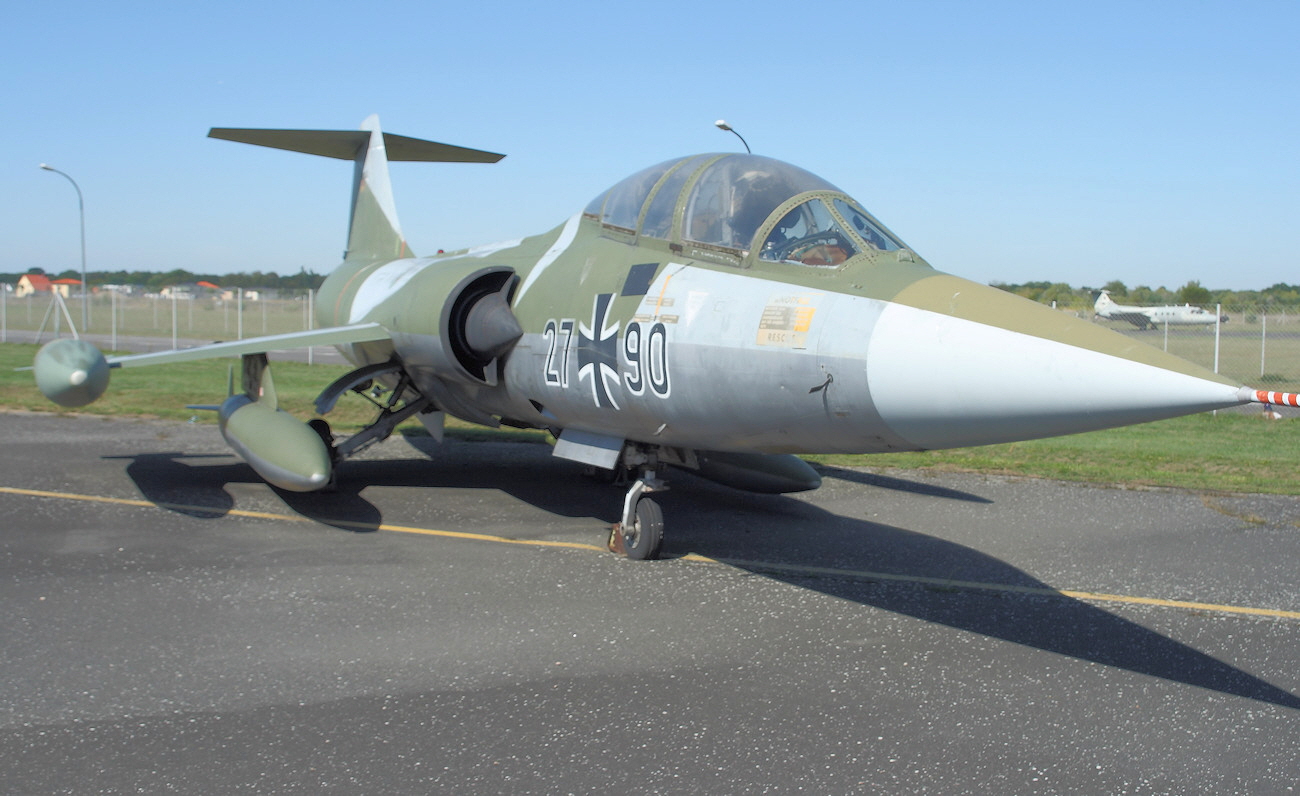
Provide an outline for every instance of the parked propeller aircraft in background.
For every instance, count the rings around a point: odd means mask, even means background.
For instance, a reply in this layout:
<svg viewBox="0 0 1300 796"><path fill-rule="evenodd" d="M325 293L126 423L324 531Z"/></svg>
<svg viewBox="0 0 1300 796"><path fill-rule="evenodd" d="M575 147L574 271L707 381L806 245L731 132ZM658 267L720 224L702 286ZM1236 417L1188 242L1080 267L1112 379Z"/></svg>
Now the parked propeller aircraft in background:
<svg viewBox="0 0 1300 796"><path fill-rule="evenodd" d="M852 198L824 179L784 162L748 154L705 154L673 159L639 171L596 197L584 210L541 235L427 257L413 256L399 228L389 181L388 161L495 162L501 155L383 133L373 116L357 131L212 129L212 137L356 162L347 254L320 289L317 330L109 359L81 340L57 339L38 352L34 373L44 395L64 406L85 406L107 389L110 369L234 355L242 356L242 389L219 406L220 430L231 446L268 482L285 490L310 491L328 487L340 462L414 416L441 440L444 412L479 424L549 429L557 438L554 455L630 477L611 548L637 559L659 555L663 515L649 494L662 488L666 464L748 491L787 492L817 488L821 479L796 453L909 451L978 445L1087 431L1253 402L1298 403L1295 395L1257 392L1125 336L999 290L936 271ZM324 388L315 407L324 416L346 392L383 390L382 408L372 425L343 440L320 418L305 424L279 409L266 352L311 345L335 345L357 369Z"/></svg>
<svg viewBox="0 0 1300 796"><path fill-rule="evenodd" d="M1228 315L1217 316L1200 307L1190 305L1140 306L1118 304L1112 300L1107 290L1100 290L1096 296L1094 308L1097 316L1109 320L1129 322L1141 329L1156 329L1160 324L1175 325L1213 325L1217 322L1228 322Z"/></svg>

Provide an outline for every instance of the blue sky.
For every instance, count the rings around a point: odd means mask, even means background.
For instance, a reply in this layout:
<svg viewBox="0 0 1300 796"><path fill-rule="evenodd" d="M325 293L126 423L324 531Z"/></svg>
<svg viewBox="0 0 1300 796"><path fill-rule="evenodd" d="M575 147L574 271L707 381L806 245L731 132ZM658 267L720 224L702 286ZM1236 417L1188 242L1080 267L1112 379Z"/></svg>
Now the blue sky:
<svg viewBox="0 0 1300 796"><path fill-rule="evenodd" d="M725 117L759 153L796 163L848 191L939 269L982 282L1047 280L1095 286L1111 281L1177 288L1192 278L1211 288L1255 289L1300 280L1295 233L1300 206L1300 2L764 2L335 2L52 2L7 8L0 85L7 117L0 133L0 271L79 268L76 196L67 180L37 168L42 161L73 175L84 192L90 269L327 272L340 258L346 227L351 164L205 138L211 126L349 129L376 112L389 132L508 153L499 165L394 164L393 182L404 232L417 254L480 244L549 230L620 178L668 157L740 147L712 121Z"/></svg>

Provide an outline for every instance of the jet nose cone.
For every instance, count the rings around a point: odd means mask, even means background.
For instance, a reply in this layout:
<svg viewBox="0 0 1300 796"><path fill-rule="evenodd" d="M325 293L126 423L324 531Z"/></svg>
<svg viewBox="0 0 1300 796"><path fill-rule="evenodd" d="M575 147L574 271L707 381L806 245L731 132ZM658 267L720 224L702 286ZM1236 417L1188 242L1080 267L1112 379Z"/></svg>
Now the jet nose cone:
<svg viewBox="0 0 1300 796"><path fill-rule="evenodd" d="M959 447L1059 435L1143 422L1239 404L1238 385L1207 370L1088 321L987 286L944 274L920 280L903 289L882 312L871 335L867 364L871 396L883 420L897 434L919 448Z"/></svg>
<svg viewBox="0 0 1300 796"><path fill-rule="evenodd" d="M465 322L465 334L466 342L471 351L487 360L503 355L523 336L523 330L513 313L503 293L497 292L486 296L476 302L467 314Z"/></svg>

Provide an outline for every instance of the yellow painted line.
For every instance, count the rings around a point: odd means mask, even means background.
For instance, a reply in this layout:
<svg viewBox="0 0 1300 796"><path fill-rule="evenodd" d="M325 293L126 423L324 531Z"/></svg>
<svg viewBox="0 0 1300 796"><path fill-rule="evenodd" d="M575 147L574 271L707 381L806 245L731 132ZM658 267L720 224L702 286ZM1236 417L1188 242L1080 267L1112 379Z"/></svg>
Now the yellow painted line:
<svg viewBox="0 0 1300 796"><path fill-rule="evenodd" d="M1071 598L1084 601L1139 605L1286 619L1300 619L1300 611L1251 607L1039 587L1033 587L902 574L768 562L742 559L714 558L690 553L676 560L739 568L751 571L904 583L944 588ZM301 515L262 512L206 506L169 503L0 486L0 494L85 502L141 508L160 508L266 520L311 523L317 521ZM338 521L336 526L503 544L607 552L601 545L543 540L516 539L487 534L440 530L407 526Z"/></svg>
<svg viewBox="0 0 1300 796"><path fill-rule="evenodd" d="M252 511L232 508L160 502L8 487L0 487L0 494L45 498L144 508L160 508L178 511L207 513L246 518L306 523L317 522L312 518L300 515ZM606 552L606 547L588 544L542 540L523 540L486 534L439 530L396 525L343 521L333 521L335 526L365 531L384 531L499 543L543 547L568 548L602 552Z"/></svg>
<svg viewBox="0 0 1300 796"><path fill-rule="evenodd" d="M738 559L713 559L691 555L683 559L718 563L752 570L907 583L955 589L976 590L1044 596L1061 596L1087 601L1156 606L1247 615L1294 619L1300 619L1300 611L1248 607L1061 589L1022 586L911 575L763 562Z"/></svg>

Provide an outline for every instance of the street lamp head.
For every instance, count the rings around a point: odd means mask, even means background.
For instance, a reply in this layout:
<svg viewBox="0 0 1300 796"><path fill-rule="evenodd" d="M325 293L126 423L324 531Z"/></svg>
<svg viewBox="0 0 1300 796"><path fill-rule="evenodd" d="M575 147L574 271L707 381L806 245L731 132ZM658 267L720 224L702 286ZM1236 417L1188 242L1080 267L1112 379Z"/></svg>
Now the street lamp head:
<svg viewBox="0 0 1300 796"><path fill-rule="evenodd" d="M54 169L47 164L45 163L41 163L40 168L44 170L48 170L53 171Z"/></svg>
<svg viewBox="0 0 1300 796"><path fill-rule="evenodd" d="M719 128L720 130L733 133L745 146L747 153L752 154L752 151L743 137L724 120L720 119L715 122L715 126Z"/></svg>

